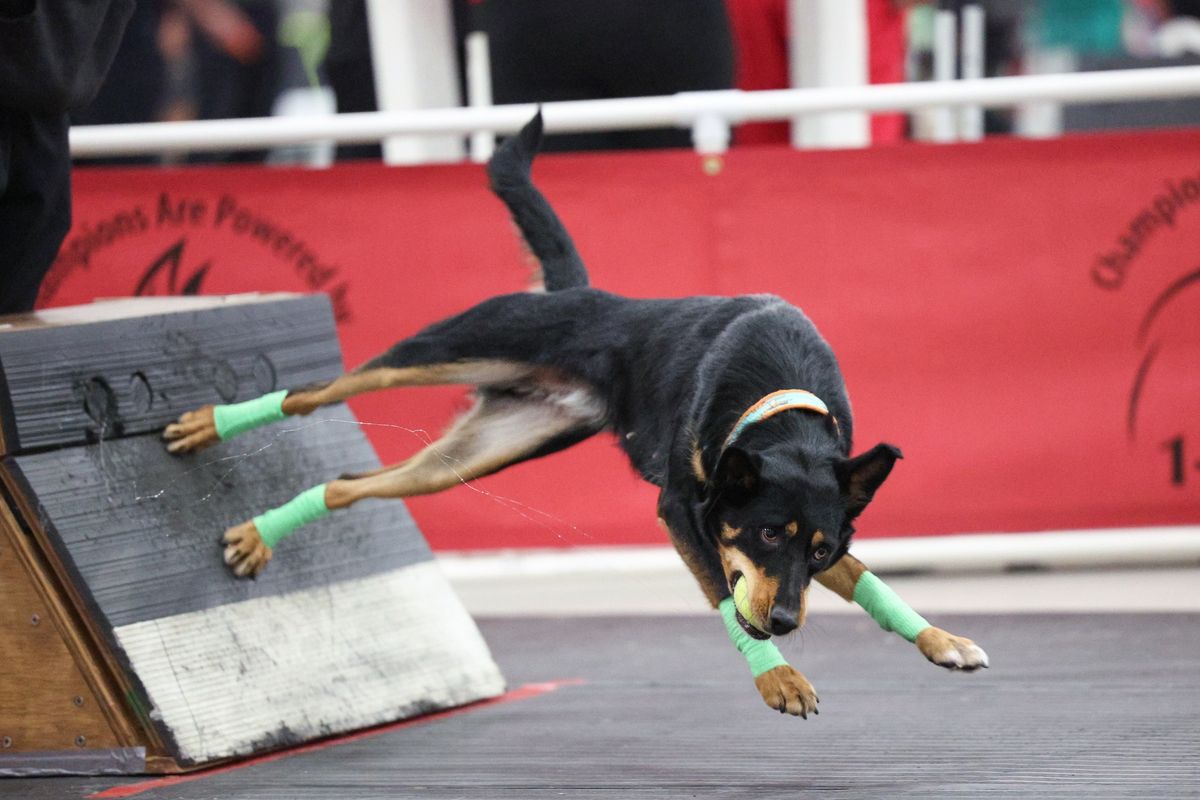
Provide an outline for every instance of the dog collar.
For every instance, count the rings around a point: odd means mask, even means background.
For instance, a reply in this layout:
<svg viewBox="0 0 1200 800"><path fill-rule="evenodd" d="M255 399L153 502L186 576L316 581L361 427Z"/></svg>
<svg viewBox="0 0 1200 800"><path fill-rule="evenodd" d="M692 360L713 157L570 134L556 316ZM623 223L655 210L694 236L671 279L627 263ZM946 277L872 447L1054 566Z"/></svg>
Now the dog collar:
<svg viewBox="0 0 1200 800"><path fill-rule="evenodd" d="M725 449L733 444L748 426L760 422L786 410L799 409L811 411L830 417L837 431L839 428L836 417L831 415L827 406L818 396L806 390L788 389L773 392L760 399L743 414L734 426L724 444Z"/></svg>

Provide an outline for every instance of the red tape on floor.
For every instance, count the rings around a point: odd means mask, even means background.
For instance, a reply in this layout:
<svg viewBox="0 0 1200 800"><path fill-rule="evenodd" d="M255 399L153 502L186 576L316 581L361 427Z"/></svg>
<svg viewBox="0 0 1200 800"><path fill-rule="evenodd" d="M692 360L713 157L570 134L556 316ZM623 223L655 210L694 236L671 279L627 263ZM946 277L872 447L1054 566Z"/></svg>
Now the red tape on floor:
<svg viewBox="0 0 1200 800"><path fill-rule="evenodd" d="M497 697L475 703L376 727L333 738L326 739L234 763L183 775L175 775L116 786L88 795L89 800L97 800L101 798L129 798L154 789L205 779L236 770L267 763L380 735L405 728L434 722L487 707L530 698L553 692L563 687L579 685L585 681L579 679L566 679L555 681L526 684Z"/></svg>

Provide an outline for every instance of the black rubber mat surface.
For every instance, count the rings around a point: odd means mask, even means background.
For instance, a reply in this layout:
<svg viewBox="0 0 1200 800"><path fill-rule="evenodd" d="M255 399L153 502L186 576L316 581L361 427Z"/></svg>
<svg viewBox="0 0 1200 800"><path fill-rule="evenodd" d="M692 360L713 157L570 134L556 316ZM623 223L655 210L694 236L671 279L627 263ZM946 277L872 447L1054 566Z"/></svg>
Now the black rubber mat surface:
<svg viewBox="0 0 1200 800"><path fill-rule="evenodd" d="M0 796L33 800L123 795L147 800L217 798L291 800L363 798L897 798L1200 798L1200 615L1048 615L936 617L935 623L979 641L991 656L992 669L976 675L950 674L925 662L912 646L857 616L818 616L782 646L786 656L812 680L822 699L820 716L802 720L767 710L715 614L709 617L493 620L481 626L512 688L543 682L579 679L558 688L354 740L176 782L147 783L145 779L27 779L0 781Z"/></svg>
<svg viewBox="0 0 1200 800"><path fill-rule="evenodd" d="M220 538L225 529L290 500L301 491L344 473L377 469L379 461L346 405L328 408L326 423L314 418L287 421L243 435L197 454L180 457L168 455L158 435L145 435L6 459L0 470L15 469L43 524L54 530L63 560L79 573L79 587L92 597L103 618L113 627L369 576L433 558L432 554L402 503L371 502L307 526L301 536L279 543L275 559L285 568L268 570L255 582L235 578L222 561Z"/></svg>
<svg viewBox="0 0 1200 800"><path fill-rule="evenodd" d="M5 427L1 452L22 452L158 431L181 414L205 404L247 400L276 389L291 388L334 378L343 370L330 301L325 296L309 295L238 302L196 310L156 311L109 321L11 329L0 334L0 424ZM87 317L90 309L79 307L79 317Z"/></svg>

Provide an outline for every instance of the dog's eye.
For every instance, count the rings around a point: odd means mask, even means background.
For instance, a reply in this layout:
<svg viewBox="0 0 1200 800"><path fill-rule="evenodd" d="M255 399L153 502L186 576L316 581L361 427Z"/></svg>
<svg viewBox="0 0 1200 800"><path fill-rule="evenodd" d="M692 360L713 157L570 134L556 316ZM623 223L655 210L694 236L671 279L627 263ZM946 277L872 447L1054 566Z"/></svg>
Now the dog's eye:
<svg viewBox="0 0 1200 800"><path fill-rule="evenodd" d="M813 551L811 558L815 561L823 561L829 554L829 547L821 546Z"/></svg>
<svg viewBox="0 0 1200 800"><path fill-rule="evenodd" d="M764 527L759 530L760 539L766 544L771 545L777 544L780 538L780 534L777 529L769 527Z"/></svg>

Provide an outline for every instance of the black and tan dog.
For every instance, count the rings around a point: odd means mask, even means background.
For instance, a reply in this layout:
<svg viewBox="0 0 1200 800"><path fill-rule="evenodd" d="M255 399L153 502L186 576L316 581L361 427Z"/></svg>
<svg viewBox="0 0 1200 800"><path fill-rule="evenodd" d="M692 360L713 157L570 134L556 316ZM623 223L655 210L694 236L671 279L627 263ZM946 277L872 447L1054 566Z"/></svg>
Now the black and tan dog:
<svg viewBox="0 0 1200 800"><path fill-rule="evenodd" d="M403 386L466 384L475 386L475 405L438 440L405 462L327 483L325 505L335 511L365 498L401 498L438 491L568 447L602 431L612 431L640 475L661 489L657 516L713 606L726 597L740 575L747 579L753 615L772 634L786 634L804 623L808 585L813 578L850 601L864 566L847 553L854 524L901 454L887 443L850 458L854 422L835 356L811 322L797 308L774 296L710 297L658 300L629 299L588 287L585 268L563 226L530 179L530 167L542 135L540 114L519 135L506 140L488 166L493 189L503 199L541 265L546 291L498 296L419 332L359 368L323 386L292 390L282 402L286 415L303 415L364 392ZM760 675L755 681L768 705L800 716L815 711L816 695L804 676L786 664ZM967 670L986 665L986 655L970 641L931 627L917 636L916 645L926 657L942 666ZM251 521L226 531L226 559L238 575L255 576L272 556ZM218 441L211 406L184 415L163 433L173 453L191 452ZM791 390L785 413L761 413L780 390ZM763 633L742 621L748 632L762 638Z"/></svg>

